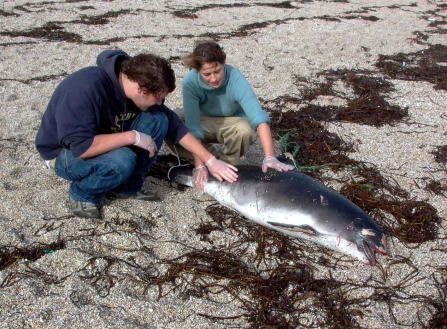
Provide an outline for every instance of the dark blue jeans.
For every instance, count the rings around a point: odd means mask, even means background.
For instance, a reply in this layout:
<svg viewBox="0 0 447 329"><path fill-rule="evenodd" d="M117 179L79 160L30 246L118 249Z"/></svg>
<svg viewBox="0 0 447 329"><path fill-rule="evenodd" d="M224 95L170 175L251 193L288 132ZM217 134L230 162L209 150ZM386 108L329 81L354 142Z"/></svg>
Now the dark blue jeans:
<svg viewBox="0 0 447 329"><path fill-rule="evenodd" d="M131 194L140 191L143 185L144 176L155 160L158 152L150 159L149 152L136 146L129 146L120 148L91 158L83 159L79 159L74 157L70 150L64 149L57 156L54 169L57 175L72 182L69 189L69 195L75 200L96 203L100 202L104 194L111 192L127 194ZM166 136L168 128L168 118L163 112L156 110L149 110L151 111L141 113L133 122L130 129L145 133L151 136L154 140L159 151Z"/></svg>

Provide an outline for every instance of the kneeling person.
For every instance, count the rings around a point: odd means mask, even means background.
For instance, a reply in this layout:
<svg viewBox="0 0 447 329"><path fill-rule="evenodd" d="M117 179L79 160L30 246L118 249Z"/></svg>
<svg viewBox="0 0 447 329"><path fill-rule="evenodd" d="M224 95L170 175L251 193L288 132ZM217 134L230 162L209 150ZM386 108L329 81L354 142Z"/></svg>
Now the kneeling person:
<svg viewBox="0 0 447 329"><path fill-rule="evenodd" d="M221 46L214 41L203 40L198 42L192 53L183 57L183 62L190 70L183 79L183 113L179 110L179 114L192 134L212 153L221 160L234 165L238 165L241 158L253 143L258 135L265 155L262 164L262 169L265 173L270 168L280 171L292 170L294 167L278 161L274 155L273 140L269 124L270 120L268 115L262 108L254 92L246 79L238 69L226 63L226 55ZM181 148L173 148L167 139L168 145L180 156L187 159L193 159L196 166L194 173L194 184L198 189L203 189L203 182L207 180L208 174L205 166L190 153ZM219 155L212 145L214 143L223 144L223 149Z"/></svg>
<svg viewBox="0 0 447 329"><path fill-rule="evenodd" d="M120 50L106 50L99 54L96 66L87 67L75 72L67 77L59 84L51 98L43 117L35 140L36 148L49 167L59 176L72 182L69 188L69 198L72 211L77 216L87 218L101 218L100 207L101 201L106 194L114 198L130 198L151 201L159 199L154 193L142 190L145 174L154 162L163 141L167 137L187 149L204 162L210 160L213 156L193 136L179 119L177 115L163 104L165 97L175 89L175 74L167 60L151 54L142 54L132 57ZM237 179L236 168L221 161L212 161L209 170L217 179L232 182Z"/></svg>

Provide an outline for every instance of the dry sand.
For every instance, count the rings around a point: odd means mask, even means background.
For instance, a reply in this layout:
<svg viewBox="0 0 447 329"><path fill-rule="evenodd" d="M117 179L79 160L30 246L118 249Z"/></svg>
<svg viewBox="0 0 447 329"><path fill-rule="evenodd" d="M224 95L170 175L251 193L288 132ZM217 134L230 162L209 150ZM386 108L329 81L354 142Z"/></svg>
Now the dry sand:
<svg viewBox="0 0 447 329"><path fill-rule="evenodd" d="M195 40L205 36L217 37L228 54L228 63L236 66L245 74L258 96L267 102L286 95L300 98L309 81L321 81L320 72L327 70L371 70L390 81L395 90L385 96L390 104L408 108L407 122L379 127L337 121L325 124L326 129L353 143L356 151L348 154L352 159L375 165L383 176L394 180L417 201L426 201L435 208L442 219L446 214L445 196L430 193L424 188L428 178L445 183L445 164L437 162L433 152L446 143L446 89L435 89L432 82L393 79L377 70L375 65L381 55L418 52L437 44L447 46L446 31L447 2L402 0L372 1L206 1L12 1L4 0L0 6L0 100L1 114L0 149L1 153L0 216L0 328L250 328L280 328L267 319L243 317L231 319L218 319L247 313L255 314L260 302L242 284L237 297L216 287L202 294L192 290L193 276L178 276L190 280L174 291L169 284L153 285L169 266L162 260L173 258L191 250L227 246L239 238L233 229L211 233L207 242L195 230L202 221L211 221L204 209L213 202L207 196L199 196L189 189L177 190L162 179L150 177L146 183L164 199L161 203L123 201L111 203L104 208L104 221L96 222L72 217L67 202L68 182L49 174L34 147L34 137L52 91L65 75L95 62L97 54L104 49L120 48L133 55L148 51L171 59L178 79L178 87L166 102L173 109L181 107L181 81L187 70L179 61L180 55L191 50ZM337 299L333 290L325 305L318 296L303 292L302 302L296 301L295 307L307 307L299 328L430 328L440 319L438 328L446 328L446 227L443 219L438 226L437 238L419 245L407 244L393 237L388 238L389 257L378 256L379 266L373 267L340 256L305 242L296 242L303 252L295 261L312 265L314 279L350 283L342 286L344 300ZM244 159L244 163L260 163L262 154L256 144ZM243 258L250 268L261 269L252 257L257 244L253 242ZM197 281L238 285L229 274L227 280L199 275ZM338 105L346 101L336 97L320 97L313 104ZM7 253L17 251L16 262L6 263ZM284 261L271 255L263 267ZM353 91L340 82L339 92L348 95ZM350 323L340 323L340 311L346 313ZM317 261L324 256L333 267L323 266ZM299 105L287 104L284 110L297 110ZM41 257L33 261L33 249ZM369 286L353 289L353 284ZM49 245L64 240L64 245ZM159 298L159 288L163 289L163 297ZM246 305L258 305L249 311ZM289 318L298 317L291 310Z"/></svg>

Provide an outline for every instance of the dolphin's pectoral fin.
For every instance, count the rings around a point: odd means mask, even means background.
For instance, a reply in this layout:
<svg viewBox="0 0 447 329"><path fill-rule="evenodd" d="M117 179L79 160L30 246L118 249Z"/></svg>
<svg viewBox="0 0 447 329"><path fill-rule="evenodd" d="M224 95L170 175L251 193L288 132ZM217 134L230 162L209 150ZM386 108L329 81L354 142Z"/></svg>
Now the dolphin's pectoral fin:
<svg viewBox="0 0 447 329"><path fill-rule="evenodd" d="M269 224L275 227L277 227L286 230L296 232L300 232L311 235L317 235L318 233L316 230L311 227L307 225L302 225L300 226L296 225L288 224L273 222L266 222Z"/></svg>

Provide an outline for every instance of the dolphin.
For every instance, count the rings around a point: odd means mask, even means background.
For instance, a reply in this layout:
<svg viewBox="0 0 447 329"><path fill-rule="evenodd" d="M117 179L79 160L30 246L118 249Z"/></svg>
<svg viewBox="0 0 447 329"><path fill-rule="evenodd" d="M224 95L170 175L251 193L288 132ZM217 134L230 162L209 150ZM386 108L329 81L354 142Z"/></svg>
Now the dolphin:
<svg viewBox="0 0 447 329"><path fill-rule="evenodd" d="M258 224L290 236L311 241L333 250L353 257L367 264L376 265L375 251L387 256L385 235L377 223L360 208L344 196L329 188L312 178L297 170L282 172L273 170L263 173L260 166L238 165L238 182L231 183L218 181L212 175L204 185L204 192L211 196L221 204L232 209ZM171 168L168 174L169 180L185 186L193 187L192 172L193 166Z"/></svg>

